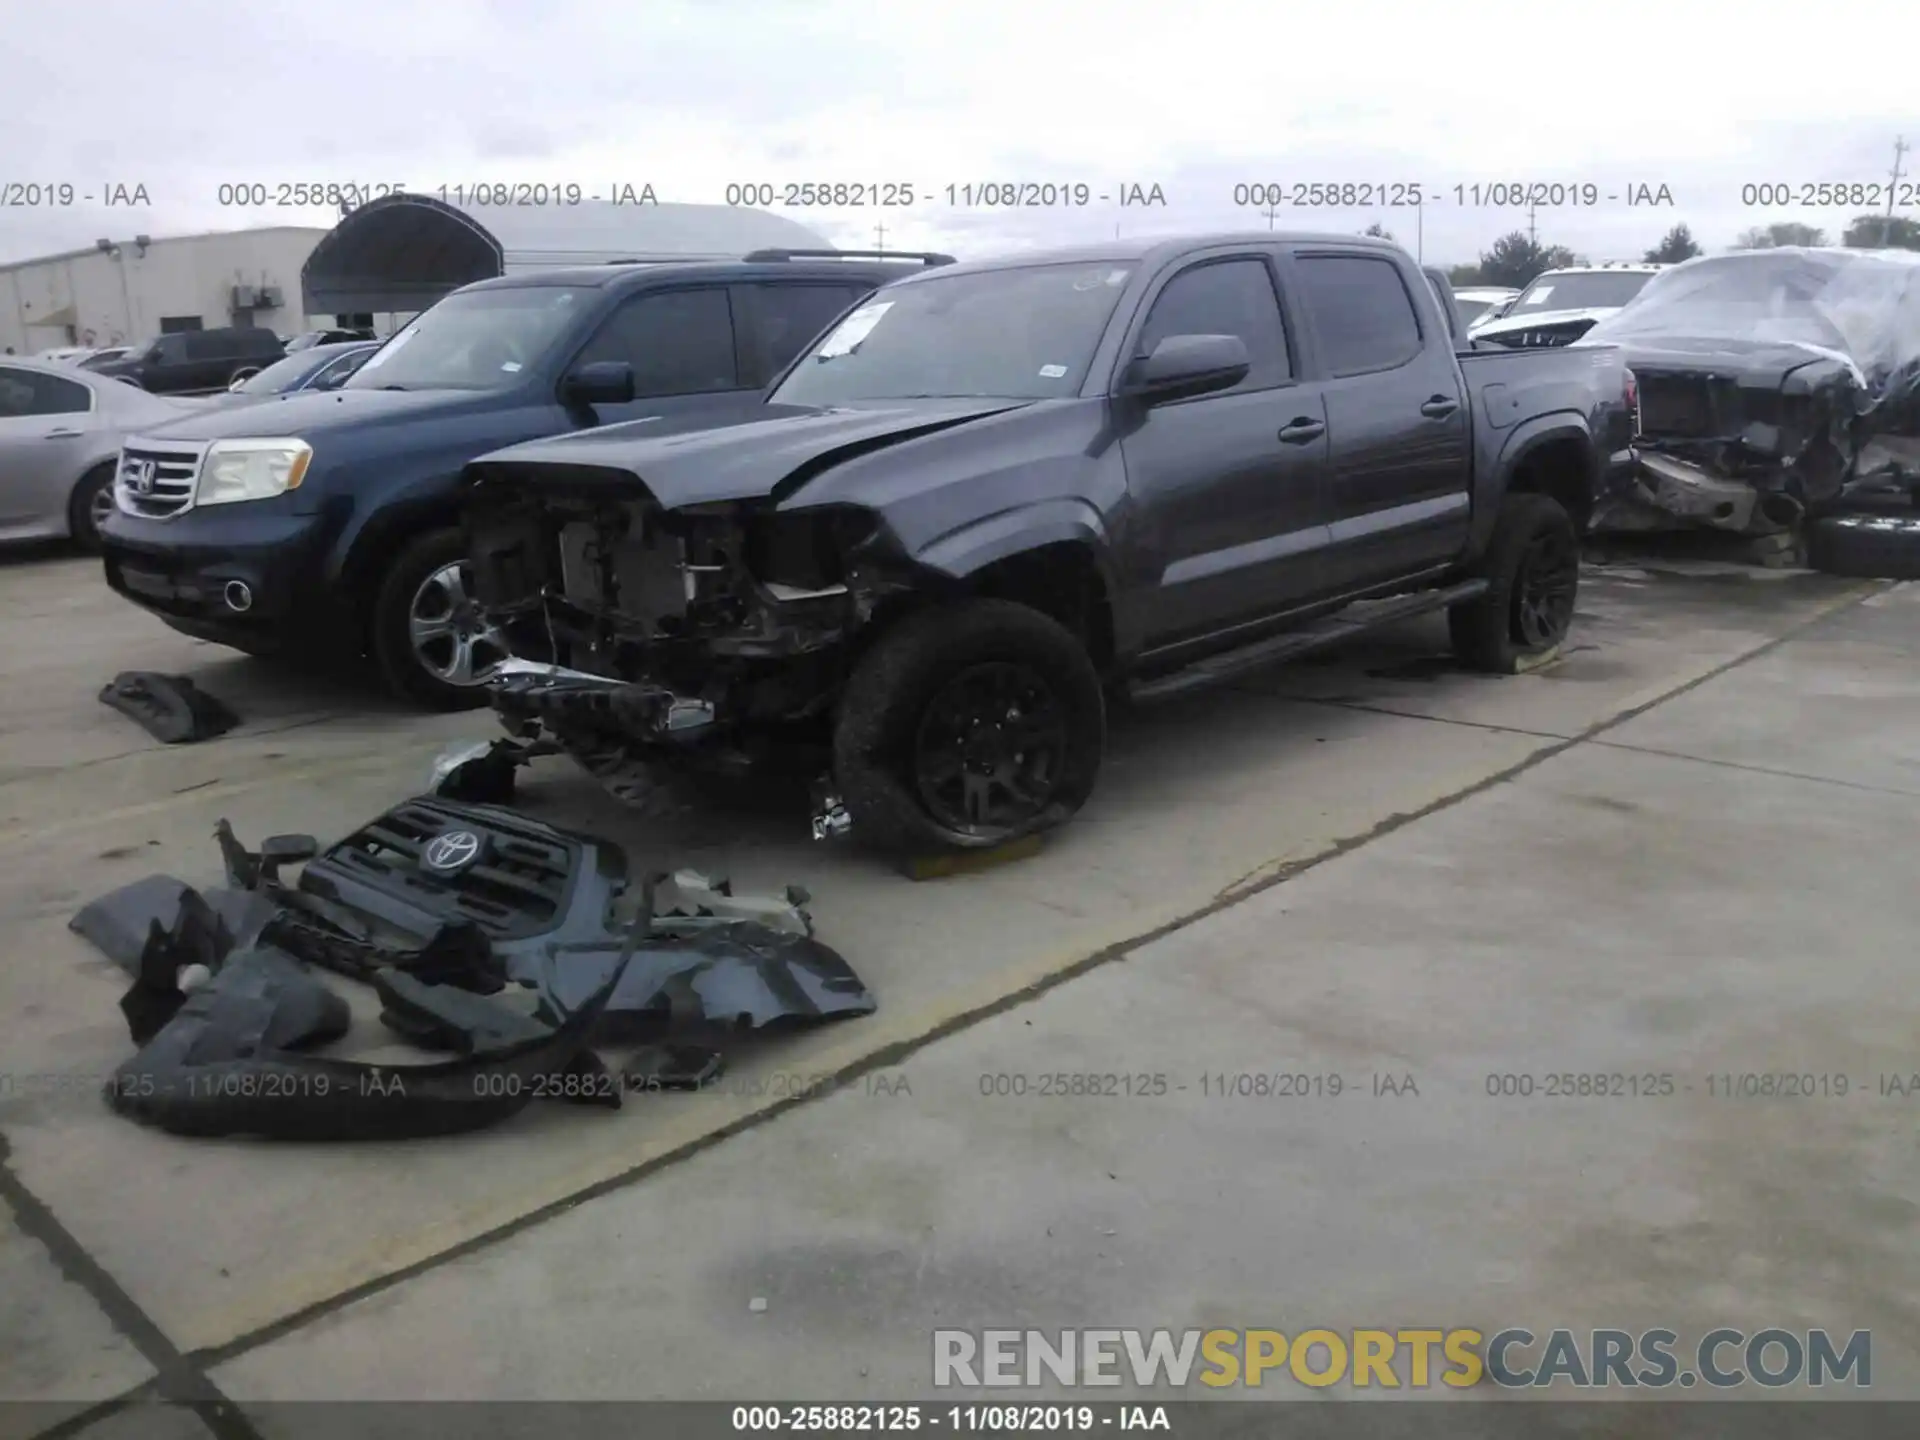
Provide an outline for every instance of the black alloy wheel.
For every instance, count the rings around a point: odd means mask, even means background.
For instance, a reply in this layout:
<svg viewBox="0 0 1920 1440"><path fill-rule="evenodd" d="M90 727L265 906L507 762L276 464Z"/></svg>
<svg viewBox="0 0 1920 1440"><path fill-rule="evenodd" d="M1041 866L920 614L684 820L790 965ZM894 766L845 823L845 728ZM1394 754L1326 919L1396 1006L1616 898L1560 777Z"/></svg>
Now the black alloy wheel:
<svg viewBox="0 0 1920 1440"><path fill-rule="evenodd" d="M1046 678L1027 664L993 660L966 668L952 677L930 700L915 734L912 762L916 790L929 813L941 824L958 831L1018 831L1033 823L1052 804L1062 771L1069 730L1063 707Z"/></svg>
<svg viewBox="0 0 1920 1440"><path fill-rule="evenodd" d="M1513 641L1529 651L1557 644L1571 627L1579 578L1579 553L1577 543L1569 531L1551 527L1536 533L1521 554L1513 585L1512 615Z"/></svg>

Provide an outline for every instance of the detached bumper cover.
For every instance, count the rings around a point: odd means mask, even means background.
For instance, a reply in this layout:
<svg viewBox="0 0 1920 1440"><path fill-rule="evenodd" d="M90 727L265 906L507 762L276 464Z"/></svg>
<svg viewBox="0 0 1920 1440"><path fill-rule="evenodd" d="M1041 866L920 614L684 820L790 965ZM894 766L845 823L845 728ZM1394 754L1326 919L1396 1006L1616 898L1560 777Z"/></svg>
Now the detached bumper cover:
<svg viewBox="0 0 1920 1440"><path fill-rule="evenodd" d="M122 1006L139 1053L117 1070L105 1093L115 1111L174 1133L321 1140L408 1138L455 1133L499 1122L541 1097L617 1108L624 1083L591 1049L617 1030L679 1028L738 1031L872 1013L877 1002L843 958L813 937L805 892L737 897L726 882L685 871L646 882L637 916L623 923L614 911L627 889L626 860L617 846L506 809L421 797L394 808L323 851L306 836L278 836L249 852L223 822L218 830L229 883L203 893L169 876L152 876L86 904L69 924L135 978ZM372 984L392 1033L463 1058L418 1066L366 1064L308 1054L347 1032L348 1007L320 978L328 970ZM506 987L532 991L530 1009L491 996ZM280 866L306 862L297 884L280 881Z"/></svg>

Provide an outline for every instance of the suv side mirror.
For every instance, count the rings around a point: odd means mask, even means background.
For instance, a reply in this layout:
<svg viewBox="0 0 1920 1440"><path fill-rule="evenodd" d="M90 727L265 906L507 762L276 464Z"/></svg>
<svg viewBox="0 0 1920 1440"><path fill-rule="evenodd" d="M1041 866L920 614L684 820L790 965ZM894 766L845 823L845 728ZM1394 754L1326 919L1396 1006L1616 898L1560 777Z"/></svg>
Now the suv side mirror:
<svg viewBox="0 0 1920 1440"><path fill-rule="evenodd" d="M1152 403L1188 398L1230 388L1246 378L1252 366L1244 343L1237 335L1173 335L1163 338L1150 353L1132 360L1123 376L1122 392Z"/></svg>
<svg viewBox="0 0 1920 1440"><path fill-rule="evenodd" d="M586 405L629 403L635 399L635 381L631 365L624 361L593 362L580 367L566 376L561 387L563 398L570 403Z"/></svg>

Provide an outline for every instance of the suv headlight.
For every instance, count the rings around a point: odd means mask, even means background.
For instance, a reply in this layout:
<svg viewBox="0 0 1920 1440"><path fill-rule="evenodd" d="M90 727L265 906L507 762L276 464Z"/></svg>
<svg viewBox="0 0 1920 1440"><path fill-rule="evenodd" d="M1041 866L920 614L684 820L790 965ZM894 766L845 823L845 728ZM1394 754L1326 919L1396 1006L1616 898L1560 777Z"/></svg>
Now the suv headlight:
<svg viewBox="0 0 1920 1440"><path fill-rule="evenodd" d="M312 458L312 448L301 439L274 439L217 440L208 451L197 488L196 503L206 505L266 499L298 488Z"/></svg>

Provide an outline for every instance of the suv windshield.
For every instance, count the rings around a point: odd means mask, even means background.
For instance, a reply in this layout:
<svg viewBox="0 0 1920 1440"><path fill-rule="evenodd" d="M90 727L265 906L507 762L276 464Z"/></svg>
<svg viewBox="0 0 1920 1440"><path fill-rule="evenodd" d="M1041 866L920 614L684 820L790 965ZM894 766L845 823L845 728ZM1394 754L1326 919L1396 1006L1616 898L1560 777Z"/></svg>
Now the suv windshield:
<svg viewBox="0 0 1920 1440"><path fill-rule="evenodd" d="M1542 312L1625 306L1652 279L1655 272L1615 271L1549 272L1538 277L1519 297L1504 319L1519 319Z"/></svg>
<svg viewBox="0 0 1920 1440"><path fill-rule="evenodd" d="M342 388L347 389L434 389L485 390L511 387L544 358L558 336L586 309L591 292L555 286L530 285L456 293L443 299L391 337Z"/></svg>
<svg viewBox="0 0 1920 1440"><path fill-rule="evenodd" d="M928 397L1041 399L1075 394L1131 271L1126 265L1107 262L1018 267L910 281L881 290L820 341L768 398L774 404L831 405L849 401Z"/></svg>

